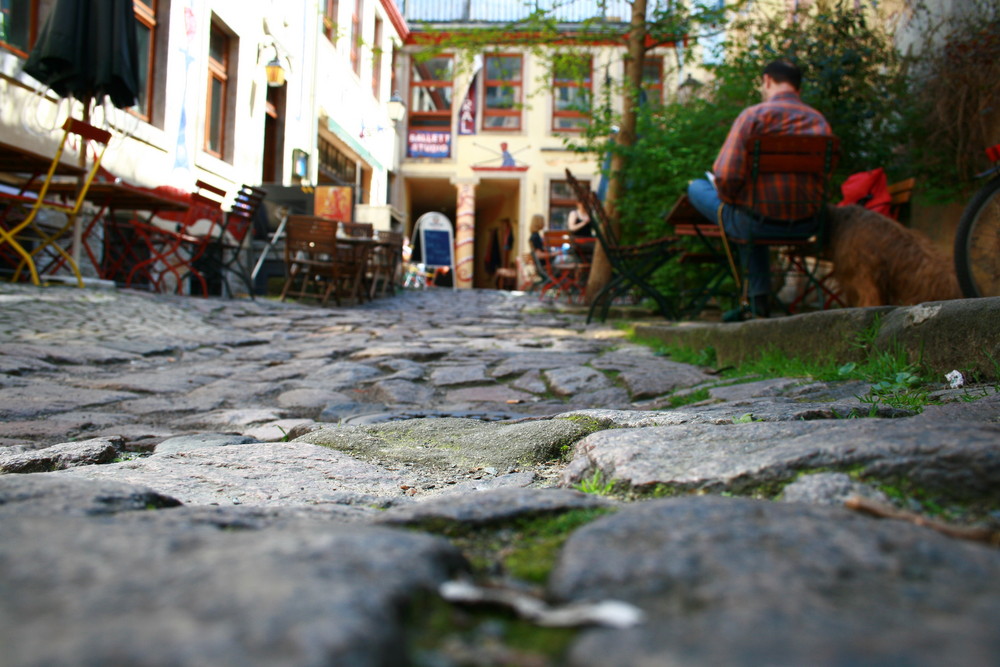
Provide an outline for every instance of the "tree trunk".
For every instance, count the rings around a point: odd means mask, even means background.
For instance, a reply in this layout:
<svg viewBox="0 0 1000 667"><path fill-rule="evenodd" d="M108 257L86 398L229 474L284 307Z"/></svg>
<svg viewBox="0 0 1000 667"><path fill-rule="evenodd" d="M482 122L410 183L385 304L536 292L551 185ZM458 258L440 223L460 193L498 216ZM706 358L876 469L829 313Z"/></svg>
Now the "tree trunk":
<svg viewBox="0 0 1000 667"><path fill-rule="evenodd" d="M633 0L625 63L625 81L626 89L623 97L622 122L616 141L619 146L632 146L635 140L637 96L641 86L643 63L647 30L646 20L647 0ZM615 202L623 190L623 159L620 152L616 151L612 156L609 179L609 185L604 205L616 237L620 232L620 225ZM587 285L587 299L590 303L605 285L610 282L612 270L602 247L597 244Z"/></svg>

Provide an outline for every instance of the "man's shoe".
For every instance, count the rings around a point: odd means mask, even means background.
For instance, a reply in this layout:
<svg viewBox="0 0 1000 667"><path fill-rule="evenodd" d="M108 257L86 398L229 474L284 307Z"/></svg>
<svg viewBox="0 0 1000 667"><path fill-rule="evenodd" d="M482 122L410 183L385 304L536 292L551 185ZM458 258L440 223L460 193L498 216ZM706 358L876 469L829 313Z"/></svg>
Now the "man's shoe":
<svg viewBox="0 0 1000 667"><path fill-rule="evenodd" d="M768 318L770 315L769 299L768 295L757 295L752 298L750 311L755 318Z"/></svg>

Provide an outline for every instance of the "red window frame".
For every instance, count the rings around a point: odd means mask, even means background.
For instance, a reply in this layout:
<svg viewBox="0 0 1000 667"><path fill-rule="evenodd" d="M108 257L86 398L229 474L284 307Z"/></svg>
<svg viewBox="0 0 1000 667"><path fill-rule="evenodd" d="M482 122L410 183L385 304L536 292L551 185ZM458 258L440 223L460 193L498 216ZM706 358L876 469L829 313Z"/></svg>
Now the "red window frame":
<svg viewBox="0 0 1000 667"><path fill-rule="evenodd" d="M336 44L338 35L337 34L338 24L339 0L325 0L323 15L323 34L331 43Z"/></svg>
<svg viewBox="0 0 1000 667"><path fill-rule="evenodd" d="M549 199L548 212L549 230L566 230L568 215L576 209L577 200L568 180L558 180L554 179L549 182ZM582 180L581 185L588 190L590 189L588 182Z"/></svg>
<svg viewBox="0 0 1000 667"><path fill-rule="evenodd" d="M645 56L644 61L642 79L642 88L646 90L648 102L663 103L664 58L661 56Z"/></svg>
<svg viewBox="0 0 1000 667"><path fill-rule="evenodd" d="M144 72L140 67L140 84L144 89L136 104L130 111L147 122L151 120L154 100L155 66L155 60L157 48L157 20L158 0L134 0L133 6L136 20L141 28L149 31L149 41L146 56L146 67Z"/></svg>
<svg viewBox="0 0 1000 667"><path fill-rule="evenodd" d="M23 48L19 45L2 40L0 40L0 48L11 52L24 58L27 58L38 37L39 19L39 6L42 4L37 0L23 0L27 7L28 13L28 31L27 38L28 42ZM16 10L24 11L25 7L23 5L19 7L13 7L3 13L9 17ZM5 18L5 23L10 24L9 18Z"/></svg>
<svg viewBox="0 0 1000 667"><path fill-rule="evenodd" d="M228 92L231 37L214 20L210 27L210 44L208 58L208 86L206 104L205 135L203 149L209 154L221 159L225 157L228 108L227 100ZM221 54L221 61L214 56L213 52ZM219 40L217 48L212 45L213 40Z"/></svg>
<svg viewBox="0 0 1000 667"><path fill-rule="evenodd" d="M588 103L593 99L593 58L589 55L580 55L581 64L586 61L585 67L572 68L567 65L557 65L553 75L552 119L551 128L553 132L567 132L574 133L581 132L589 121L590 117L589 113L576 109L559 109L560 91L585 90ZM576 122L570 127L559 127L560 118ZM581 71L585 73L585 77L572 76Z"/></svg>
<svg viewBox="0 0 1000 667"><path fill-rule="evenodd" d="M523 55L514 53L486 54L484 58L482 96L482 127L483 131L514 132L522 130L522 112L520 107L523 91ZM516 57L518 64L515 78L490 79L490 61L497 59L511 59ZM490 88L512 88L516 89L512 108L491 106L488 92ZM514 119L514 124L509 126L489 126L490 119Z"/></svg>
<svg viewBox="0 0 1000 667"><path fill-rule="evenodd" d="M381 100L381 90L382 60L383 52L382 48L383 34L383 20L376 15L374 23L374 31L372 51L372 87L373 95L376 100Z"/></svg>
<svg viewBox="0 0 1000 667"><path fill-rule="evenodd" d="M0 39L0 48L11 52L23 58L27 58L28 54L33 47L37 37L41 22L40 12L41 4L41 0L26 0L26 5L28 13L27 20L27 44L23 46L19 45ZM23 6L19 7L14 7L2 13L8 16L13 15L15 9L22 10L26 7ZM10 24L11 22L9 18L5 18L5 24Z"/></svg>
<svg viewBox="0 0 1000 667"><path fill-rule="evenodd" d="M411 65L410 90L408 118L411 129L445 129L450 131L454 98L453 92L454 86L454 56L450 54L441 54L435 56L432 60L447 59L450 63L449 67L452 78L448 79L428 78L434 72L418 72L419 68L426 67L426 63L413 60ZM441 89L452 89L451 101L447 108L434 111L421 111L416 99L422 88Z"/></svg>
<svg viewBox="0 0 1000 667"><path fill-rule="evenodd" d="M350 56L351 64L355 74L360 75L361 63L362 32L363 0L356 0L351 22L352 29L350 47L351 45Z"/></svg>

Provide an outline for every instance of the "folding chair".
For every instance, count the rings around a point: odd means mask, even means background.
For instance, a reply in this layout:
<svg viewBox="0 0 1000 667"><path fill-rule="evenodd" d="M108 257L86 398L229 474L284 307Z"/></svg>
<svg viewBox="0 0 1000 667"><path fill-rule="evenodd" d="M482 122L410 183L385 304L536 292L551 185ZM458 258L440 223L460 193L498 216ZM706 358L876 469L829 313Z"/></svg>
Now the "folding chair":
<svg viewBox="0 0 1000 667"><path fill-rule="evenodd" d="M340 222L338 252L337 257L343 281L343 287L338 296L344 296L355 299L359 303L363 302L367 296L364 282L369 270L369 260L372 250L375 245L373 225L368 223Z"/></svg>
<svg viewBox="0 0 1000 667"><path fill-rule="evenodd" d="M744 260L737 266L731 247L761 246L781 250L788 272L805 280L807 289L820 291L833 300L837 297L815 272L816 263L810 259L819 256L827 237L826 219L831 176L839 158L839 141L836 137L820 135L761 135L752 137L747 141L748 188L753 200L746 211L762 222L766 219L759 207L774 204L790 205L813 212L819 219L816 233L808 237L795 234L791 223L787 223L788 235L741 239L728 237L719 224L707 221L675 225L674 232L679 236L695 236L701 241L707 257L717 265L722 261L726 262L736 282L740 309L746 311L749 306L746 290L748 275L747 261L750 252L740 252ZM812 181L811 187L800 189L793 200L776 199L757 181L765 174L782 174L802 182ZM771 221L772 226L783 224ZM790 312L788 304L782 304Z"/></svg>
<svg viewBox="0 0 1000 667"><path fill-rule="evenodd" d="M592 298L587 320L588 324L597 314L601 321L605 320L615 299L635 289L655 301L661 315L668 319L676 318L675 307L649 281L651 275L680 252L674 236L667 236L635 244L623 244L613 228L597 195L580 184L567 168L567 178L579 201L583 202L592 220L594 233L612 268L612 279Z"/></svg>
<svg viewBox="0 0 1000 667"><path fill-rule="evenodd" d="M36 197L24 195L0 194L11 203L6 206L0 221L0 246L7 244L13 249L20 260L13 272L12 280L17 281L27 266L33 284L41 285L35 257L44 251L53 253L70 268L79 287L83 287L83 281L77 263L58 241L74 227L88 191L100 168L100 164L111 137L111 133L70 117L63 125L63 135L48 171ZM77 191L75 200L70 204L47 199L48 191L58 167L70 135L77 135L81 141L80 152L85 156L88 143L93 144L93 162ZM38 215L41 210L52 210L66 215L66 222L55 230L39 224ZM8 217L17 209L27 209L26 215L19 220L8 221ZM30 250L24 245L31 245Z"/></svg>
<svg viewBox="0 0 1000 667"><path fill-rule="evenodd" d="M230 276L238 280L246 290L248 295L253 298L253 284L252 269L246 264L249 260L248 248L251 239L254 218L266 195L264 190L248 185L243 185L237 193L232 208L222 216L224 221L218 230L213 232L203 256L205 271L220 275L220 293L231 298L234 296L229 280Z"/></svg>
<svg viewBox="0 0 1000 667"><path fill-rule="evenodd" d="M397 271L402 261L402 250L404 237L402 233L381 230L376 233L377 245L372 249L370 258L369 297L373 300L380 286L383 297L389 291L395 294L395 283Z"/></svg>
<svg viewBox="0 0 1000 667"><path fill-rule="evenodd" d="M154 291L182 293L186 280L192 292L198 286L203 296L208 296L210 292L208 281L202 271L206 268L200 260L222 224L223 216L221 208L225 191L199 179L196 183L196 191L182 195L190 204L188 210L178 215L164 214L148 220L133 219L127 223L135 233L136 241L144 244L146 257L133 265L126 278L126 286L130 286L139 279L146 281Z"/></svg>
<svg viewBox="0 0 1000 667"><path fill-rule="evenodd" d="M554 258L551 253L544 258L546 272L550 279L542 288L542 296L549 290L554 290L559 294L565 294L570 302L577 301L581 303L585 300L586 292L586 282L591 266L590 261L585 261L577 253L573 234L564 230L549 230L542 233L544 244L549 250L562 249Z"/></svg>

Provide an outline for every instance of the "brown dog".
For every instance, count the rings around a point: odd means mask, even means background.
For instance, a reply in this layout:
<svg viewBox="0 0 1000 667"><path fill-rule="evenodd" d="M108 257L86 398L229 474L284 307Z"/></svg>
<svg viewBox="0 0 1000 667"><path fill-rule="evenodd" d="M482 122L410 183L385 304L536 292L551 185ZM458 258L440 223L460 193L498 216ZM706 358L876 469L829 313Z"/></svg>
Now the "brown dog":
<svg viewBox="0 0 1000 667"><path fill-rule="evenodd" d="M924 302L962 298L951 258L934 246L928 237L884 216L859 206L830 207L828 221L830 228L827 256L834 262L833 275L848 306L913 305Z"/></svg>

